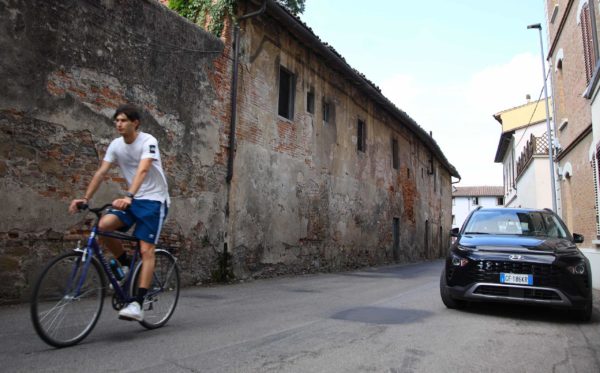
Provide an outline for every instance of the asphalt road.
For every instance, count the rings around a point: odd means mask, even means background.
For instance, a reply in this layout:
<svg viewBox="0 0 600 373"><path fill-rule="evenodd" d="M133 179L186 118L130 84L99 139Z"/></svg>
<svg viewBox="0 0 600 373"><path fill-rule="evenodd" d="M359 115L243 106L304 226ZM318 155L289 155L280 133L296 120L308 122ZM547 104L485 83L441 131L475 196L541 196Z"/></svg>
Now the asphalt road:
<svg viewBox="0 0 600 373"><path fill-rule="evenodd" d="M540 308L509 305L475 305L465 311L447 310L440 300L438 284L442 261L425 263L382 267L335 274L323 274L255 281L241 284L184 289L175 315L164 328L148 331L135 322L119 321L107 300L99 323L91 334L79 345L64 349L50 348L37 337L30 322L28 305L0 307L0 371L7 372L308 372L600 372L600 311L596 307L592 322L583 324L572 321L565 312ZM596 306L599 302L600 293L596 292Z"/></svg>

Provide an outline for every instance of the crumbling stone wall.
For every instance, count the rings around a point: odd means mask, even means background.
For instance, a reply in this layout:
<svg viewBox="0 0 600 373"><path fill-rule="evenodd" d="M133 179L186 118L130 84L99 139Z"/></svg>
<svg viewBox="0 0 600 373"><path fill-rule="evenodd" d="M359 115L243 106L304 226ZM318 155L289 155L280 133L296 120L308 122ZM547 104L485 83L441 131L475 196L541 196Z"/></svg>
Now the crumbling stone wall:
<svg viewBox="0 0 600 373"><path fill-rule="evenodd" d="M127 101L143 108L142 130L153 134L159 141L173 202L161 242L176 251L180 261L184 283L189 284L210 278L216 252L222 244L224 233L223 225L225 164L221 144L221 122L210 114L224 104L217 100L214 79L222 73L215 70L214 60L221 55L224 44L154 1L75 1L0 1L0 80L4 83L0 95L0 246L0 300L24 299L39 268L51 255L71 249L91 224L90 216L69 216L66 211L69 200L82 195L111 139L118 136L110 118L116 107ZM116 168L93 199L92 204L105 203L122 194L125 183Z"/></svg>
<svg viewBox="0 0 600 373"><path fill-rule="evenodd" d="M229 242L235 259L236 272L257 277L283 273L300 273L318 270L335 270L370 265L438 258L444 255L449 243L448 231L451 227L451 176L416 135L317 54L295 37L268 13L242 23L241 89L234 178L232 186L232 221L236 226L230 230ZM280 65L295 76L294 116L290 120L280 117L277 108ZM357 123L359 119L367 123L366 152L357 151ZM400 246L397 254L393 253L393 218L400 219ZM391 138L398 140L400 165L397 170L392 167ZM334 107L335 117L326 124L323 119L322 104L328 100ZM306 97L309 91L314 92L315 111L311 114L307 109Z"/></svg>
<svg viewBox="0 0 600 373"><path fill-rule="evenodd" d="M238 103L237 147L231 186L225 181L228 156L232 62L231 25L227 22L221 41L201 30L152 0L64 0L0 0L0 78L4 84L0 96L0 301L25 299L39 269L51 256L73 248L93 223L88 216L66 214L68 201L82 195L115 132L110 119L117 105L128 101L143 108L142 129L158 137L173 201L161 241L177 253L185 286L209 280L226 243L232 256L233 273L237 279L330 270L440 257L447 244L451 218L450 175L413 132L295 38L275 20L266 15L243 22ZM280 64L296 74L295 117L287 121L277 116L278 72ZM122 194L125 182L115 169L93 199L93 204L105 203ZM359 118L367 124L366 152L357 152L356 124ZM324 125L320 107L325 99L335 105L333 120ZM391 167L391 138L399 142L399 169ZM315 114L306 112L306 90L315 90ZM399 219L399 248L394 253L393 218Z"/></svg>

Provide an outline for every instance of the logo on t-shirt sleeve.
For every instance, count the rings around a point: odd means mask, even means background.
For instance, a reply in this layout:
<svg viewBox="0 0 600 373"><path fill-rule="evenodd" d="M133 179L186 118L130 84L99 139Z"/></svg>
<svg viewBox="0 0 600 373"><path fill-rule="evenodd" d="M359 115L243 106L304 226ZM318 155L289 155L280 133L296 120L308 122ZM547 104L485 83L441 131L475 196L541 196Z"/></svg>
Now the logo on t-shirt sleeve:
<svg viewBox="0 0 600 373"><path fill-rule="evenodd" d="M149 146L149 151L151 154L155 154L156 152L156 145L152 145L154 144L150 145Z"/></svg>

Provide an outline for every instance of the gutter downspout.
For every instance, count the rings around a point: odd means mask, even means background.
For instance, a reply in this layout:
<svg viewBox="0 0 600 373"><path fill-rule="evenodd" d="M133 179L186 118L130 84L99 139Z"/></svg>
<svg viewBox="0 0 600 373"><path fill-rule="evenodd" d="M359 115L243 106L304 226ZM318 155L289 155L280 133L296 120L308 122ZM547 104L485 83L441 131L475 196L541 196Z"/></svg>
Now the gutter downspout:
<svg viewBox="0 0 600 373"><path fill-rule="evenodd" d="M234 46L233 66L231 90L231 112L229 142L229 155L227 163L227 173L226 177L227 189L227 199L225 209L225 224L227 231L223 249L221 269L221 281L227 281L228 277L228 262L230 255L228 252L228 242L231 236L227 233L231 232L230 225L231 186L231 182L233 175L233 165L235 153L236 141L237 104L237 92L238 72L239 56L240 32L239 21L241 21L261 14L265 12L267 5L267 0L263 0L263 4L259 10L245 14L238 18L238 22L234 26L234 36L233 40Z"/></svg>
<svg viewBox="0 0 600 373"><path fill-rule="evenodd" d="M226 180L228 184L230 184L233 176L233 163L235 152L236 138L237 90L239 56L240 31L239 22L240 21L262 14L266 10L267 0L264 0L260 9L256 11L240 16L234 27L234 48L233 71L231 90L231 116L230 125L229 148L229 154L227 166L227 173Z"/></svg>

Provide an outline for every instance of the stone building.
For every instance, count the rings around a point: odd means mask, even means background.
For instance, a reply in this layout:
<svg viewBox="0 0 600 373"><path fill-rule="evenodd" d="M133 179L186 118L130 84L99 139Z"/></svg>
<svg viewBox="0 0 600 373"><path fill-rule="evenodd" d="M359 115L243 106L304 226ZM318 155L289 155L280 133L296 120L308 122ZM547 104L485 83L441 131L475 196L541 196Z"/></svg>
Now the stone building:
<svg viewBox="0 0 600 373"><path fill-rule="evenodd" d="M0 191L3 209L0 213L0 284L1 299L23 298L40 265L52 254L70 249L89 227L89 217L66 215L68 201L82 193L114 133L110 117L116 106L126 100L144 108L143 129L159 138L173 202L161 240L179 255L185 285L210 280L218 269L219 259L227 249L236 279L331 270L440 257L448 244L451 225L451 178L459 176L430 135L384 97L376 86L347 64L343 58L282 7L269 0L261 13L249 18L237 17L241 28L237 72L237 90L233 90L234 57L232 24L226 22L220 41L154 1L64 2L53 4L39 0L30 0L12 4L0 16L0 48L5 52L0 76L7 86L0 96ZM115 171L93 201L101 204L123 191L123 181ZM261 3L239 1L238 15L258 10Z"/></svg>

